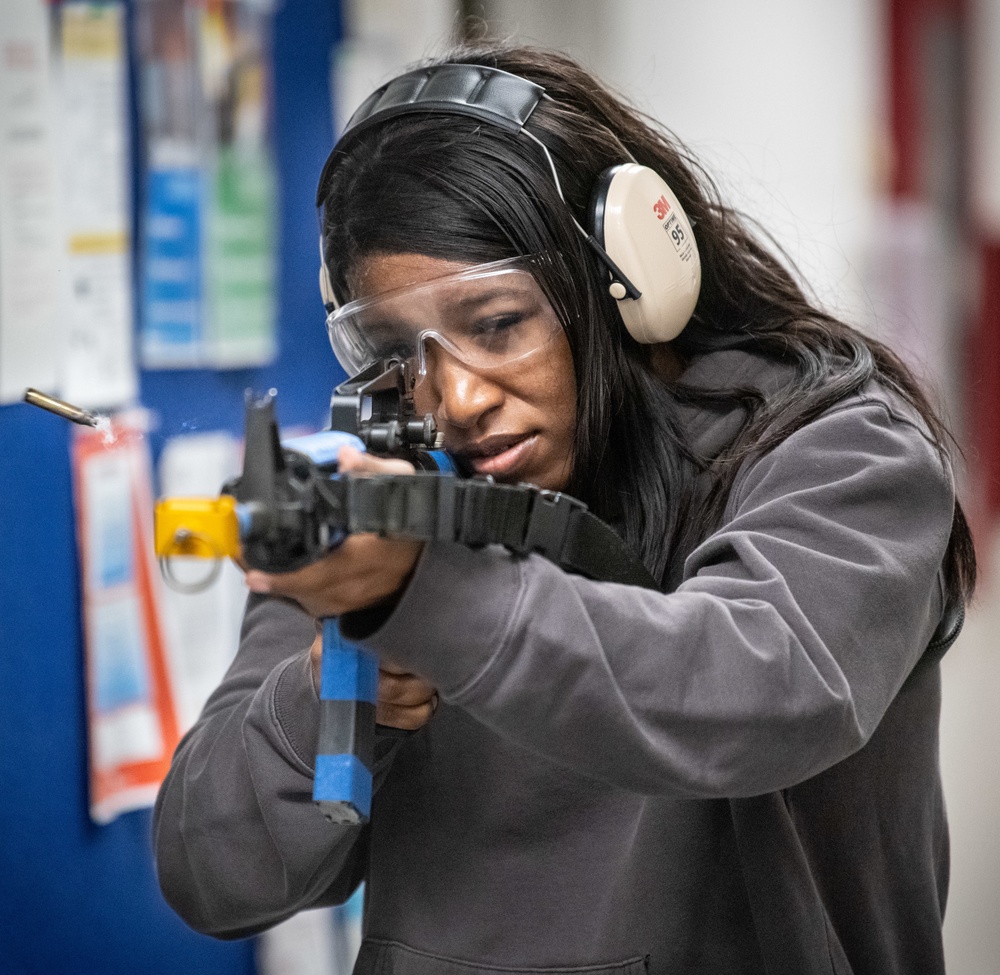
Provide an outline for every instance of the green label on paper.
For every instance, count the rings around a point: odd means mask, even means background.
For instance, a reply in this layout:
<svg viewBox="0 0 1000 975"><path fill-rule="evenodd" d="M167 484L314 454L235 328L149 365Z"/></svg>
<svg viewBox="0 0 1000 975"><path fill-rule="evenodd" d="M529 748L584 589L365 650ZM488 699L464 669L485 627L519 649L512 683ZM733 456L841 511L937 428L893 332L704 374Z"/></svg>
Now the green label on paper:
<svg viewBox="0 0 1000 975"><path fill-rule="evenodd" d="M275 326L275 261L276 230L275 179L271 160L264 152L244 145L220 146L216 168L213 205L208 220L206 247L206 294L207 300L206 357L215 367L236 367L262 365L272 362L276 353Z"/></svg>

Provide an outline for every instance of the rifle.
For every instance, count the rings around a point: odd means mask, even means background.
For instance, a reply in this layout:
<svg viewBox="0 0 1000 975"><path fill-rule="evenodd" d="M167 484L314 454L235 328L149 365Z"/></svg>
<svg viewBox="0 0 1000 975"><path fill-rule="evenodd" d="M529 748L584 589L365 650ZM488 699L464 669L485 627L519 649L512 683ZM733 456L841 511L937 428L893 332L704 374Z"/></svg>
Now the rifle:
<svg viewBox="0 0 1000 975"><path fill-rule="evenodd" d="M180 555L214 559L217 567L224 557L239 558L244 565L271 573L292 571L316 560L340 544L349 533L370 527L372 498L389 493L396 477L384 478L381 492L337 474L337 455L345 443L385 456L406 457L423 477L455 477L455 464L443 450L432 415L417 416L412 403L413 376L407 363L389 360L377 363L336 388L331 399L330 430L282 441L276 417L274 390L259 398L247 394L243 473L225 484L218 499L164 499L156 505L154 543L167 583L186 592L205 587L215 573L193 585L181 583L170 570L170 560ZM335 618L324 619L320 690L321 714L313 795L328 820L357 825L370 817L378 663L373 653L343 637ZM390 519L378 526L383 534L407 535L407 524Z"/></svg>
<svg viewBox="0 0 1000 975"><path fill-rule="evenodd" d="M172 557L238 558L247 566L269 572L293 571L321 557L354 531L476 546L500 543L517 555L540 554L567 570L593 578L657 588L655 581L611 529L574 497L528 485L495 484L491 478L464 477L442 446L432 415L417 415L413 402L415 379L409 363L385 359L337 387L331 397L330 430L281 442L275 412L275 393L247 399L244 461L241 475L226 483L216 499L165 499L156 506L155 546L166 580L183 589L168 568ZM320 690L321 714L313 797L331 822L358 825L370 819L378 664L371 651L344 638L335 619L324 619ZM337 454L346 442L383 456L405 457L417 468L412 475L353 476L337 474Z"/></svg>

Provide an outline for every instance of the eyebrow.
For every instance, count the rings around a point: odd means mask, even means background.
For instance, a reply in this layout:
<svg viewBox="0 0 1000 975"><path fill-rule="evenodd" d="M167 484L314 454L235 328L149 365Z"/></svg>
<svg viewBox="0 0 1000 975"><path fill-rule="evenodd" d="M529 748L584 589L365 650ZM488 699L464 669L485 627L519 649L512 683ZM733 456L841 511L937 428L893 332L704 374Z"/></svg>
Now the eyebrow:
<svg viewBox="0 0 1000 975"><path fill-rule="evenodd" d="M458 308L467 308L485 304L500 297L504 297L513 294L514 297L528 297L532 295L528 287L514 290L509 287L496 287L487 291L481 292L457 299L454 303Z"/></svg>

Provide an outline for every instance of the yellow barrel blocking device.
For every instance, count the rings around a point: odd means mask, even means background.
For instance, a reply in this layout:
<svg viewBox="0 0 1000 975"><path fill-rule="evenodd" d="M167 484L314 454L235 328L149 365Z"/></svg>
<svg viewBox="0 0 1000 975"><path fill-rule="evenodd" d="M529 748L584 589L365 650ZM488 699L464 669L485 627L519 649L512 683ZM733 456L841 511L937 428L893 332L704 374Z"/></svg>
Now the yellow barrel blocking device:
<svg viewBox="0 0 1000 975"><path fill-rule="evenodd" d="M154 540L155 552L159 558L188 557L219 560L226 557L237 558L241 549L235 499L228 494L213 498L169 498L157 502L154 517Z"/></svg>

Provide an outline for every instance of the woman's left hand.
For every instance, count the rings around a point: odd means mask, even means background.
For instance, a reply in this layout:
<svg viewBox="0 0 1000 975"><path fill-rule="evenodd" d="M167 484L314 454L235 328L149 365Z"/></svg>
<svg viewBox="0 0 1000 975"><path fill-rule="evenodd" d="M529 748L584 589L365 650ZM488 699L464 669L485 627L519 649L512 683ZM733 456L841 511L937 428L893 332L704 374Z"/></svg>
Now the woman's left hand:
<svg viewBox="0 0 1000 975"><path fill-rule="evenodd" d="M422 678L382 659L379 664L376 704L376 722L381 725L408 731L416 731L425 725L433 715L438 705L438 696L434 687ZM318 689L321 683L322 653L322 633L318 632L310 649L314 686Z"/></svg>
<svg viewBox="0 0 1000 975"><path fill-rule="evenodd" d="M423 548L423 542L407 539L383 538L373 534L350 535L340 546L319 560L293 572L268 574L257 570L248 571L244 580L251 591L292 598L316 619L342 615L346 612L368 608L398 595L405 587ZM340 452L338 466L339 472L413 474L414 468L404 460L377 458L345 446Z"/></svg>

